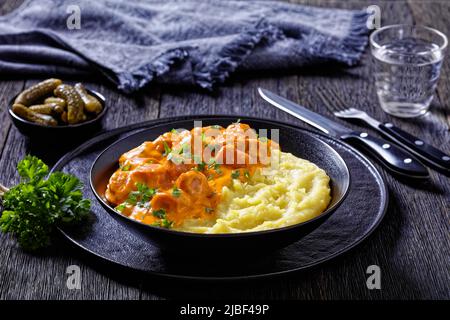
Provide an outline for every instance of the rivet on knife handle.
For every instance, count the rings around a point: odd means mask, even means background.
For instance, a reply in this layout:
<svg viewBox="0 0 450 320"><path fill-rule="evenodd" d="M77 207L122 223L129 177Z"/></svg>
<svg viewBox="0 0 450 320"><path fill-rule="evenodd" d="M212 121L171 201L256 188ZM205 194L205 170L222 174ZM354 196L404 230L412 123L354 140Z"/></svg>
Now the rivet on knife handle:
<svg viewBox="0 0 450 320"><path fill-rule="evenodd" d="M415 158L409 153L394 144L386 143L386 141L369 135L364 132L354 132L340 137L344 140L350 143L357 143L363 146L370 152L377 157L378 160L384 164L387 168L396 173L412 177L421 177L425 178L429 176L427 168L422 165L420 161Z"/></svg>
<svg viewBox="0 0 450 320"><path fill-rule="evenodd" d="M424 158L428 159L443 169L450 170L450 156L444 153L431 145L426 143L422 140L396 127L390 123L382 124L378 127L384 134L396 140L400 143L405 145L411 149Z"/></svg>

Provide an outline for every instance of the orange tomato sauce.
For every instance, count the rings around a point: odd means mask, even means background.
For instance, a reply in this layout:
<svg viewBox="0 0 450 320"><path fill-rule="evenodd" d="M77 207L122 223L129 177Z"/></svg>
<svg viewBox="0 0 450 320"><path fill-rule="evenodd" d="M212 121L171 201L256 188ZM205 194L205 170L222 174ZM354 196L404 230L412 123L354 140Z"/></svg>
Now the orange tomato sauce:
<svg viewBox="0 0 450 320"><path fill-rule="evenodd" d="M233 178L246 182L259 167L266 166L270 160L270 148L280 146L268 139L258 138L255 132L247 124L234 123L225 128L217 126L197 127L191 130L166 132L153 141L148 141L122 155L119 160L119 167L110 178L105 194L106 199L123 214L144 223L168 228L179 226L186 219L202 219L215 220L215 211L220 201L222 188L231 184Z"/></svg>

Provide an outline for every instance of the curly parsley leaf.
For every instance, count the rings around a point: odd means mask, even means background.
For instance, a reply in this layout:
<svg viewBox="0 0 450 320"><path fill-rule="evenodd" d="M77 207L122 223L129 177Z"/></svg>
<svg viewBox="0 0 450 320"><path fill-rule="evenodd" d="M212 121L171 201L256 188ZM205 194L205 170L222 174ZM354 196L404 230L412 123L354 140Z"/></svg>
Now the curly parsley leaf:
<svg viewBox="0 0 450 320"><path fill-rule="evenodd" d="M41 160L36 157L30 156L26 156L23 160L18 163L17 168L20 176L24 181L28 181L32 182L42 180L48 173L48 166Z"/></svg>
<svg viewBox="0 0 450 320"><path fill-rule="evenodd" d="M20 246L26 250L33 251L47 246L50 242L50 236L55 227L62 225L78 223L86 217L90 209L90 200L82 198L82 184L75 176L60 172L52 173L46 180L44 179L48 172L48 166L36 157L28 155L18 163L17 167L21 180L19 184L6 191L2 198L4 209L0 218L0 229L6 233L12 233L17 239Z"/></svg>

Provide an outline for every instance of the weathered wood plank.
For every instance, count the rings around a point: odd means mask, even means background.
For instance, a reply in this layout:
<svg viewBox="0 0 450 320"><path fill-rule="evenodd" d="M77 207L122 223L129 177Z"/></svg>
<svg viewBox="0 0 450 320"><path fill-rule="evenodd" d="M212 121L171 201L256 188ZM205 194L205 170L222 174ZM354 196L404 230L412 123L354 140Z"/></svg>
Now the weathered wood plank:
<svg viewBox="0 0 450 320"><path fill-rule="evenodd" d="M432 130L433 136L436 135L446 137L444 144L450 148L450 135L448 134L450 130L450 60L448 56L448 47L447 50L447 56L444 60L441 72L441 76L438 84L437 93L437 98L432 110L433 117L438 119L440 121L428 121L429 124L426 129ZM450 37L450 25L447 18L450 14L450 3L447 1L435 1L427 2L415 0L409 0L408 2L414 16L415 21L419 25L425 25L436 29L442 32L448 37ZM441 125L436 125L437 122L441 122ZM431 127L435 127L434 131Z"/></svg>
<svg viewBox="0 0 450 320"><path fill-rule="evenodd" d="M1 107L0 112L0 157L1 157L5 144L8 135L10 131L11 125L8 112L9 102L12 97L24 87L24 81L2 81L0 84L0 103Z"/></svg>
<svg viewBox="0 0 450 320"><path fill-rule="evenodd" d="M10 0L0 3L0 15L3 15L8 13L19 7L23 2L23 0Z"/></svg>
<svg viewBox="0 0 450 320"><path fill-rule="evenodd" d="M264 281L225 284L185 282L155 280L143 283L126 275L109 272L108 267L101 267L60 239L44 255L32 256L21 251L10 236L0 234L2 245L0 252L0 299L128 299L191 298L284 299L366 299L449 298L449 211L450 186L448 178L433 172L431 184L410 186L385 174L391 193L391 205L385 220L368 241L338 259L308 271L287 277ZM345 72L328 67L309 70L293 70L289 73L258 73L234 76L226 85L213 94L179 88L153 87L135 96L124 96L108 85L87 82L88 86L101 92L107 97L110 109L104 122L107 129L158 117L191 114L241 114L293 122L306 127L295 119L271 107L260 98L255 89L265 87L332 118L332 111L351 106L362 108L380 120L392 122L449 151L449 75L448 58L443 72L433 110L428 116L412 121L406 121L389 117L379 108L371 76L373 65L367 52L360 65ZM324 1L310 0L293 2L323 6L361 9L372 4L380 5L383 24L402 23L418 23L433 26L449 34L447 19L450 7L443 1L409 1L409 6L403 1ZM39 155L51 163L59 156L58 151L39 149L21 136L15 128L7 129L10 125L3 108L0 112L0 148L4 150L0 155L1 181L9 185L16 183L15 163L28 152ZM382 272L382 290L369 291L366 286L366 267L372 264L379 265ZM82 290L67 290L65 269L72 264L78 264L82 270ZM9 93L20 89L23 82L2 81L0 85L0 97L2 105L9 99ZM20 4L20 0L0 4L0 14L8 12ZM360 127L350 124L355 129Z"/></svg>

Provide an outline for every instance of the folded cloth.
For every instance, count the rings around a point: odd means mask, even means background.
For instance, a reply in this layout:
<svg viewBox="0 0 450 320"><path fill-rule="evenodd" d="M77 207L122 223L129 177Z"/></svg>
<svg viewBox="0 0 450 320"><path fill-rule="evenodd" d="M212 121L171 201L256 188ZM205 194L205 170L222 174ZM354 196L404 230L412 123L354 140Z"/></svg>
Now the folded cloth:
<svg viewBox="0 0 450 320"><path fill-rule="evenodd" d="M177 0L124 1L120 0L26 0L18 9L0 18L0 75L73 75L102 74L115 83L123 92L134 92L154 80L164 83L191 84L210 89L215 85L222 83L234 70L247 71L262 69L288 69L328 61L333 61L350 66L357 63L367 43L368 30L366 26L367 14L363 11L356 11L311 7L271 1Z"/></svg>

